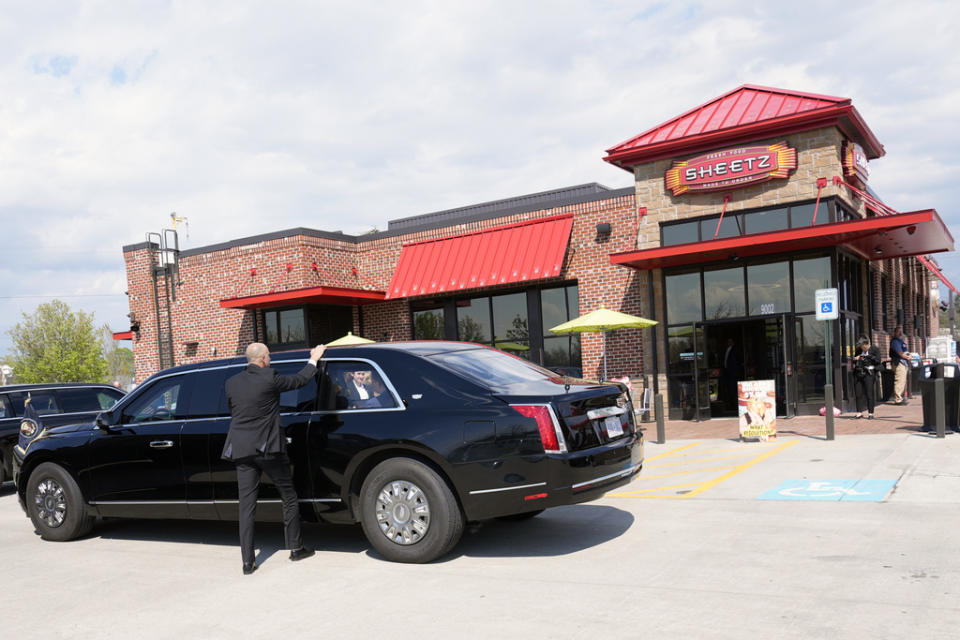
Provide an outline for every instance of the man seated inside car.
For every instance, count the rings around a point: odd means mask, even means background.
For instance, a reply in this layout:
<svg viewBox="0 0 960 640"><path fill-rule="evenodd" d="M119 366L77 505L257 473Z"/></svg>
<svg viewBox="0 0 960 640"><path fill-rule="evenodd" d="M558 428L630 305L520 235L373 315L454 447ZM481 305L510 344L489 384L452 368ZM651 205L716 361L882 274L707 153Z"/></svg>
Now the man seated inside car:
<svg viewBox="0 0 960 640"><path fill-rule="evenodd" d="M365 386L369 396L367 399L359 400L352 403L350 408L370 408L393 407L394 401L379 375L375 372L371 371L367 371L364 377L368 382Z"/></svg>
<svg viewBox="0 0 960 640"><path fill-rule="evenodd" d="M370 374L370 370L353 370L344 373L345 386L344 390L351 407L358 402L369 399L371 394L368 388Z"/></svg>

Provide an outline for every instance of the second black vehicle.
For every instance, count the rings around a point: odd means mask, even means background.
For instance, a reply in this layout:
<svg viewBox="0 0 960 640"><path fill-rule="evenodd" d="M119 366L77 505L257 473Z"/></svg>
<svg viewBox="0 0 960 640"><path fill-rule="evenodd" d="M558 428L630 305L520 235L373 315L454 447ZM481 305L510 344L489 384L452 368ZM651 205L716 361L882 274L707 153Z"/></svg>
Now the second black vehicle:
<svg viewBox="0 0 960 640"><path fill-rule="evenodd" d="M593 500L630 481L642 469L643 443L625 387L562 377L516 357L483 346L452 342L402 342L329 348L311 385L283 394L280 406L303 517L308 520L360 524L373 547L388 560L427 563L454 548L467 522L500 517L515 519L535 516L546 508ZM246 361L236 358L174 368L156 374L96 421L48 429L34 439L22 438L17 451L15 471L20 500L40 535L49 540L70 540L88 531L95 517L237 519L237 485L234 464L219 459L230 420L223 389L226 379L240 371ZM280 520L279 494L267 481L261 488L257 517L262 520ZM308 356L305 351L273 354L272 366L285 375L300 370Z"/></svg>

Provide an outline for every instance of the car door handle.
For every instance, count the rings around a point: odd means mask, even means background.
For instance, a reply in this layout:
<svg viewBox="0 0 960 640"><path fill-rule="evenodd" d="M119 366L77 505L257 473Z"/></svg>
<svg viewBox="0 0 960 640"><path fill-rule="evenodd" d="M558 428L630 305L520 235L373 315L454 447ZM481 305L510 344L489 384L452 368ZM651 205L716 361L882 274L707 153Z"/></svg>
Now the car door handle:
<svg viewBox="0 0 960 640"><path fill-rule="evenodd" d="M151 448L160 449L170 448L174 446L174 442L170 440L158 440L156 441L151 441L149 445Z"/></svg>

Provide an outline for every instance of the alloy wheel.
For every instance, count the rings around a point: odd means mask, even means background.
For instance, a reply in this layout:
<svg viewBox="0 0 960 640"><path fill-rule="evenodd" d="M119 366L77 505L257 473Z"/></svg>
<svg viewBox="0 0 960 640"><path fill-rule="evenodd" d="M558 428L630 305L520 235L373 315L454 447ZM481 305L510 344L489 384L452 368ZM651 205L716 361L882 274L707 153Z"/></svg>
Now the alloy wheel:
<svg viewBox="0 0 960 640"><path fill-rule="evenodd" d="M420 541L426 534L430 525L430 507L426 494L416 485L408 481L394 480L384 485L379 492L376 503L376 516L378 525L383 535L396 544L411 545Z"/></svg>
<svg viewBox="0 0 960 640"><path fill-rule="evenodd" d="M35 505L39 518L50 528L56 528L62 525L65 519L67 511L67 502L64 490L55 480L47 478L38 484L34 499Z"/></svg>

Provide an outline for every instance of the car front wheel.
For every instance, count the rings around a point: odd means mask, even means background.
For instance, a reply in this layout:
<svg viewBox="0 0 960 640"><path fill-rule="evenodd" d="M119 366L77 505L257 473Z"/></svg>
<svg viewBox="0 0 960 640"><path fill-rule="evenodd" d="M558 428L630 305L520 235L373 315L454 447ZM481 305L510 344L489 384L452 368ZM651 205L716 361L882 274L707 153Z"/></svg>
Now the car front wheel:
<svg viewBox="0 0 960 640"><path fill-rule="evenodd" d="M92 528L93 518L86 514L80 489L70 474L60 466L52 463L42 463L30 475L26 490L26 504L31 519L37 531L43 539L54 541L66 541L82 536Z"/></svg>
<svg viewBox="0 0 960 640"><path fill-rule="evenodd" d="M409 458L393 458L378 464L365 479L360 494L361 522L366 536L374 548L388 560L407 563L427 563L443 555L456 545L463 533L463 517L453 493L442 478L426 464Z"/></svg>

